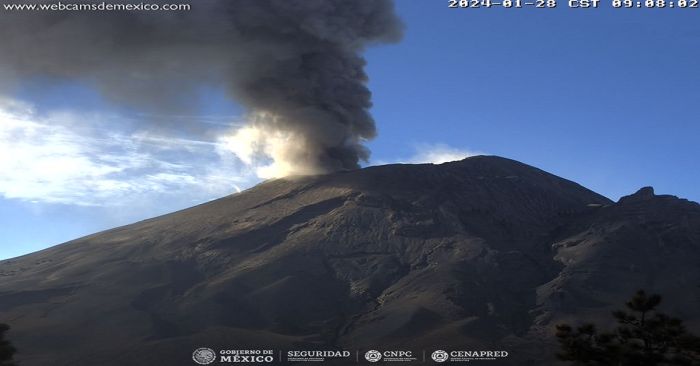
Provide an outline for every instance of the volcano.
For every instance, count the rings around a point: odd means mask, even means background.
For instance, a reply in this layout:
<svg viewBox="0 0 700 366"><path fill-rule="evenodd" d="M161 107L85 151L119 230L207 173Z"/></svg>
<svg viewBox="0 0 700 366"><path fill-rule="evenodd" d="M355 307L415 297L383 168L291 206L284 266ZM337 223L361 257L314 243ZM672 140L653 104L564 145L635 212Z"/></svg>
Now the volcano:
<svg viewBox="0 0 700 366"><path fill-rule="evenodd" d="M639 288L664 295L662 310L682 318L692 332L700 327L700 204L672 196L656 195L650 187L614 202L577 184L516 161L492 156L479 156L440 165L389 165L315 176L270 180L243 192L171 214L92 235L25 256L0 262L0 320L14 327L8 336L19 350L17 357L22 365L193 365L192 351L200 346L215 349L334 349L351 350L400 349L432 351L437 349L506 350L509 356L501 361L513 365L555 365L553 329L558 322L603 321Z"/></svg>

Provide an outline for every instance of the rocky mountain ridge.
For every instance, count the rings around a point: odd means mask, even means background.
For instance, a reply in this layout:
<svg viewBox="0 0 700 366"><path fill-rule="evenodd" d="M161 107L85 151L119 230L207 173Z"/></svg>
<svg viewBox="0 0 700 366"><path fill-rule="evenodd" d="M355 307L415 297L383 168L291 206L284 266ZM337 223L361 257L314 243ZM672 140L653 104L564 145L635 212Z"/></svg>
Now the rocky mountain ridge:
<svg viewBox="0 0 700 366"><path fill-rule="evenodd" d="M290 349L348 349L395 348L420 349L508 349L507 365L553 364L552 327L559 321L603 320L639 287L664 294L668 311L680 316L697 332L700 322L700 205L671 196L658 196L648 187L615 203L575 183L512 160L488 155L440 165L389 165L327 175L274 180L240 193L172 214L96 234L23 257L0 262L0 320L11 324L22 365L150 365L155 364L190 365L194 346Z"/></svg>

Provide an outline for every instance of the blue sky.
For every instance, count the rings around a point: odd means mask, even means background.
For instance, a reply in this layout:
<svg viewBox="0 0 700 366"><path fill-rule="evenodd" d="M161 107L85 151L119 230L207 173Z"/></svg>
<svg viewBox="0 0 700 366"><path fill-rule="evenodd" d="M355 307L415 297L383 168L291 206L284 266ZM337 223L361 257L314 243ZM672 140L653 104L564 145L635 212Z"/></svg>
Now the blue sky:
<svg viewBox="0 0 700 366"><path fill-rule="evenodd" d="M366 54L379 136L369 144L373 152L371 163L438 161L480 152L513 158L575 181L615 200L646 185L653 185L659 193L668 193L700 202L700 146L700 26L697 9L608 9L568 9L561 2L558 9L448 9L446 0L426 2L399 0L396 6L407 27L402 43L368 49ZM200 203L250 186L259 181L252 170L224 148L230 125L238 125L243 111L216 88L203 84L198 96L202 102L199 109L185 115L158 116L110 104L87 86L56 80L32 80L14 95L0 99L0 212L0 258L7 258L34 251L91 233ZM145 131L138 128L140 120L158 118L201 120L202 128L195 131Z"/></svg>

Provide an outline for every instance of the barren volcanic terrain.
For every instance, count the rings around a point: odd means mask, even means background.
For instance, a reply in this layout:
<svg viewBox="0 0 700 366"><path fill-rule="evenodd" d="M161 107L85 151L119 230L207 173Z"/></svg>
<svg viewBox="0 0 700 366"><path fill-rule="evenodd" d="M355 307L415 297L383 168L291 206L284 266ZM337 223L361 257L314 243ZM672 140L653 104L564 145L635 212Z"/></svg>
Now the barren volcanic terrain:
<svg viewBox="0 0 700 366"><path fill-rule="evenodd" d="M182 211L83 238L32 254L0 262L0 320L14 327L9 336L18 349L21 365L192 365L191 354L196 347L299 349L493 349L509 351L508 365L545 365L553 363L552 326L561 321L608 319L610 310L618 307L639 288L664 295L663 310L683 319L696 334L700 326L700 204L670 196L658 196L648 187L616 203L577 184L516 161L490 156L480 156L441 165L387 165L327 175L271 180L246 191Z"/></svg>

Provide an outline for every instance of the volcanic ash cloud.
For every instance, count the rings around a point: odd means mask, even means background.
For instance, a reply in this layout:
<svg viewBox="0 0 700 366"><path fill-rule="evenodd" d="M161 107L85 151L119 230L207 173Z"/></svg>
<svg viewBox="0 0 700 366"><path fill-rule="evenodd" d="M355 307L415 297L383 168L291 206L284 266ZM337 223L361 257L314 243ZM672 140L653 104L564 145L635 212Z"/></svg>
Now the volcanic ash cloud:
<svg viewBox="0 0 700 366"><path fill-rule="evenodd" d="M362 52L370 44L398 41L402 27L390 0L198 0L191 3L191 11L164 12L6 11L0 24L0 93L9 94L17 87L30 80L71 80L91 84L112 101L132 107L156 109L170 113L191 106L193 91L204 85L223 85L233 98L249 110L249 125L230 139L264 147L251 149L276 161L263 173L272 176L301 173L315 173L354 168L369 156L363 142L376 136L375 124L368 111L371 106L371 94L367 87ZM242 136L256 130L254 139L245 140ZM181 121L161 121L157 123L185 124Z"/></svg>

